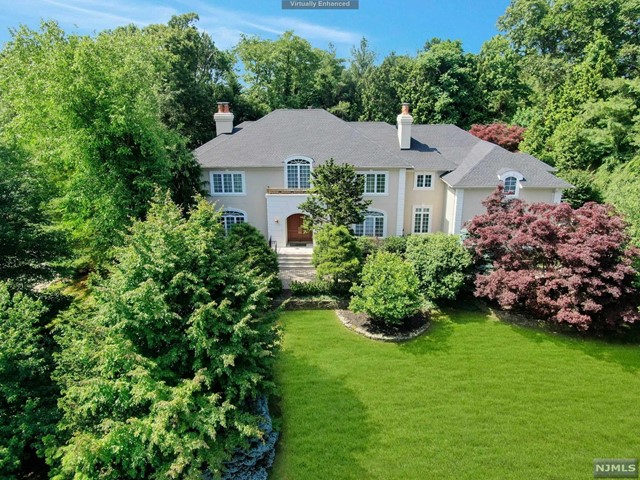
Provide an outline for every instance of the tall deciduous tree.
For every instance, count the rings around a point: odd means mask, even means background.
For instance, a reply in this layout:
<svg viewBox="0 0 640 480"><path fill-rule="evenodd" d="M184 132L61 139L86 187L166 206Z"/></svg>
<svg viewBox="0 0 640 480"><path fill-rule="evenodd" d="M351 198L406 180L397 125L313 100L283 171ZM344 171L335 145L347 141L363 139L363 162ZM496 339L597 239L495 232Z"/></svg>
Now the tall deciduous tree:
<svg viewBox="0 0 640 480"><path fill-rule="evenodd" d="M359 119L363 121L385 121L392 124L396 122L396 118L399 112L399 105L405 101L404 97L407 82L412 71L415 60L408 56L399 56L392 52L382 61L381 65L371 68L361 86L361 94L362 109Z"/></svg>
<svg viewBox="0 0 640 480"><path fill-rule="evenodd" d="M214 130L212 115L215 110L216 102L221 100L234 102L234 113L238 122L243 120L244 112L236 107L235 102L238 92L234 91L235 77L233 66L235 60L232 54L219 50L210 35L198 29L195 23L200 19L195 12L172 17L167 24L150 25L143 30L144 34L152 37L163 48L168 52L167 62L162 66L166 68L164 75L163 92L161 107L163 122L170 128L178 131L186 138L188 147L192 149L201 145L213 138Z"/></svg>
<svg viewBox="0 0 640 480"><path fill-rule="evenodd" d="M411 103L413 116L416 123L451 123L467 129L473 124L484 119L484 108L480 99L480 90L477 78L477 71L473 55L464 53L460 41L433 39L425 44L425 50L419 54L414 63L405 85L401 90L403 100Z"/></svg>
<svg viewBox="0 0 640 480"><path fill-rule="evenodd" d="M247 95L262 108L265 113L277 108L305 108L309 106L313 96L313 82L321 63L321 51L312 47L308 41L288 31L276 40L264 40L254 36L242 36L236 50L245 70L244 79L247 84Z"/></svg>
<svg viewBox="0 0 640 480"><path fill-rule="evenodd" d="M508 150L513 152L517 151L519 146L523 139L525 128L515 125L509 125L501 123L495 123L486 125L478 124L474 124L470 130L471 134L486 141L496 144Z"/></svg>
<svg viewBox="0 0 640 480"><path fill-rule="evenodd" d="M640 40L640 2L632 0L512 0L505 14L500 19L498 25L507 35L516 49L530 55L548 55L562 58L571 63L582 61L586 46L599 34L607 38L614 47L616 64L625 75L637 75L639 66Z"/></svg>
<svg viewBox="0 0 640 480"><path fill-rule="evenodd" d="M503 307L522 306L540 317L582 329L612 329L640 321L637 301L638 292L634 285L638 274L632 265L639 257L639 251L631 246L625 223L613 210L611 206L588 203L575 211L569 204L528 204L520 200L506 200L500 187L484 201L487 213L474 217L467 227L469 237L465 242L473 251L478 262L487 269L477 275L475 295L497 301Z"/></svg>
<svg viewBox="0 0 640 480"><path fill-rule="evenodd" d="M308 198L298 208L308 216L305 220L305 228L312 230L327 224L348 227L352 224L358 224L363 222L365 212L371 201L363 199L364 187L364 178L356 174L355 169L349 164L337 165L332 157L326 162L313 170Z"/></svg>
<svg viewBox="0 0 640 480"><path fill-rule="evenodd" d="M56 271L56 265L67 253L65 238L62 233L54 228L51 217L46 213L46 205L53 195L52 186L44 176L38 174L37 169L27 161L24 155L15 148L0 145L0 280L11 281L15 286L27 289L36 282L52 278Z"/></svg>
<svg viewBox="0 0 640 480"><path fill-rule="evenodd" d="M124 28L99 34L94 38L64 34L54 23L46 23L38 33L21 27L6 46L0 59L0 95L3 100L3 135L22 149L38 168L37 174L46 176L56 187L57 198L52 205L74 244L83 264L95 265L109 257L110 248L119 242L131 218L143 218L156 186L173 187L175 198L184 203L189 202L199 182L198 168L182 137L164 126L161 119L161 84L167 56L154 39L134 28Z"/></svg>
<svg viewBox="0 0 640 480"><path fill-rule="evenodd" d="M255 273L229 253L219 215L208 202L200 198L187 219L167 197L152 204L146 220L134 224L124 246L117 251L117 262L95 291L95 306L88 311L68 315L61 325L58 337L62 347L55 376L62 388L60 407L63 414L57 438L51 440L48 451L54 474L63 477L112 479L173 478L200 479L207 468L215 474L221 471L223 461L252 438L261 436L262 417L258 410L258 399L273 390L271 366L279 336L269 310L268 279Z"/></svg>
<svg viewBox="0 0 640 480"><path fill-rule="evenodd" d="M489 119L510 122L517 110L527 105L531 91L523 77L522 58L512 47L506 37L498 35L484 43L477 58L478 81L482 92L483 101L487 110L486 114Z"/></svg>

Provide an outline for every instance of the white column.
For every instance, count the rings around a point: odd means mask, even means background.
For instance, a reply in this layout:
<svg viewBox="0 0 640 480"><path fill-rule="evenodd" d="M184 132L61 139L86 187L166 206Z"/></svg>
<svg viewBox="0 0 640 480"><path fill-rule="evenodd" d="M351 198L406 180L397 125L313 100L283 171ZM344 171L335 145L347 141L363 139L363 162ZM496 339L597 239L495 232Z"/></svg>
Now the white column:
<svg viewBox="0 0 640 480"><path fill-rule="evenodd" d="M404 225L405 200L406 188L406 169L400 169L399 172L398 187L396 223L396 235L400 236L403 235Z"/></svg>
<svg viewBox="0 0 640 480"><path fill-rule="evenodd" d="M462 227L463 215L464 189L455 189L454 206L454 232L452 233L459 234Z"/></svg>
<svg viewBox="0 0 640 480"><path fill-rule="evenodd" d="M553 201L555 204L559 204L561 202L562 198L562 193L563 193L562 189L555 189L554 194Z"/></svg>

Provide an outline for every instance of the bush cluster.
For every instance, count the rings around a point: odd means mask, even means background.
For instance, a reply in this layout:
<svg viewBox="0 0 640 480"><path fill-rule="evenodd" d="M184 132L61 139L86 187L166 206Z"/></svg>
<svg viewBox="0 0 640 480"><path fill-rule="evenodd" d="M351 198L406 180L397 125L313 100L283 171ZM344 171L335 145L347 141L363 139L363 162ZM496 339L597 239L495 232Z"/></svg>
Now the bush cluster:
<svg viewBox="0 0 640 480"><path fill-rule="evenodd" d="M386 252L378 252L368 258L363 268L360 284L354 286L350 289L353 295L350 305L350 309L356 312L365 312L376 322L390 325L399 324L416 313L422 305L422 300L419 290L419 281L410 264L406 262L397 254Z"/></svg>
<svg viewBox="0 0 640 480"><path fill-rule="evenodd" d="M409 237L407 243L406 258L412 265L420 281L421 292L430 300L450 300L455 298L467 280L472 262L472 256L462 244L459 236L440 233L425 235L413 235Z"/></svg>

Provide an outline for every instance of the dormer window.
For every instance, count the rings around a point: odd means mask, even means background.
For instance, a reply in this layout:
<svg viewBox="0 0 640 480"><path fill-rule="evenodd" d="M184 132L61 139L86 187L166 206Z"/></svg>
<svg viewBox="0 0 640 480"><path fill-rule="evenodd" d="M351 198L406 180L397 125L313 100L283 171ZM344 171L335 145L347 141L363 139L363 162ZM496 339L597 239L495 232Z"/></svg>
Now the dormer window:
<svg viewBox="0 0 640 480"><path fill-rule="evenodd" d="M287 188L292 189L306 189L310 188L311 162L310 160L302 158L292 158L286 162L286 174Z"/></svg>
<svg viewBox="0 0 640 480"><path fill-rule="evenodd" d="M517 184L517 180L514 176L510 176L504 179L504 194L513 196L516 195Z"/></svg>
<svg viewBox="0 0 640 480"><path fill-rule="evenodd" d="M519 195L520 188L522 188L522 182L525 180L523 175L517 171L506 169L504 169L498 172L498 178L502 183L504 188L503 192L506 197L518 197Z"/></svg>

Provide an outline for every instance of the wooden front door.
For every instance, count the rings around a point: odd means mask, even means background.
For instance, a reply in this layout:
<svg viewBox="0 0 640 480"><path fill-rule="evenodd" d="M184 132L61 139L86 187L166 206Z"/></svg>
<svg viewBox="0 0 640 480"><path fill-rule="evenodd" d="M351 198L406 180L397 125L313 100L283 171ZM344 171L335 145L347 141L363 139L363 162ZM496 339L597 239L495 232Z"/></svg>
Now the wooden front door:
<svg viewBox="0 0 640 480"><path fill-rule="evenodd" d="M303 226L304 214L295 214L288 217L287 222L288 242L312 242L312 232L307 232L303 230Z"/></svg>

